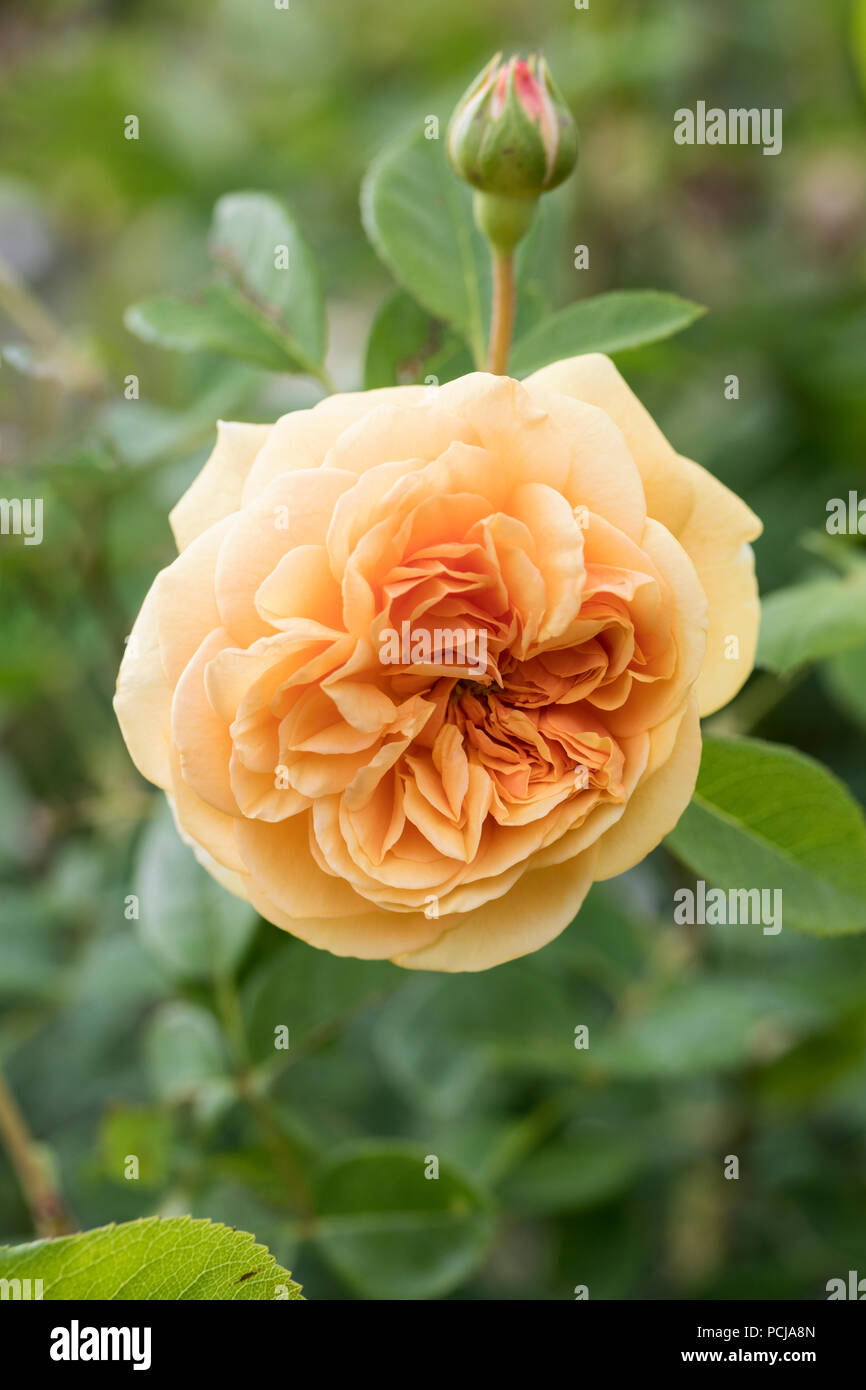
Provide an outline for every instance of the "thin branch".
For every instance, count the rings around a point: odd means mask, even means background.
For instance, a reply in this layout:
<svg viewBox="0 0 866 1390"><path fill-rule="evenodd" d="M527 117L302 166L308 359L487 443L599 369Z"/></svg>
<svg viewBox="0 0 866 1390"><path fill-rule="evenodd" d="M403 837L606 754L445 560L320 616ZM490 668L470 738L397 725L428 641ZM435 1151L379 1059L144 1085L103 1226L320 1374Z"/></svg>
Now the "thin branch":
<svg viewBox="0 0 866 1390"><path fill-rule="evenodd" d="M18 1179L22 1193L30 1210L37 1236L41 1238L62 1235L74 1229L68 1216L59 1190L43 1153L30 1132L22 1112L3 1075L0 1070L0 1138Z"/></svg>

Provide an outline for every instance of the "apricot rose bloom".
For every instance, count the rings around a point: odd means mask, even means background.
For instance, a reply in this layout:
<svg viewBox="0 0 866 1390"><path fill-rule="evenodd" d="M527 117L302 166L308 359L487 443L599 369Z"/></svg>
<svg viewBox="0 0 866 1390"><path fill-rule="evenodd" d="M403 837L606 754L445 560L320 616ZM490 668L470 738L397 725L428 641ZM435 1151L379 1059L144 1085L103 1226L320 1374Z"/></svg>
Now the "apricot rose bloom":
<svg viewBox="0 0 866 1390"><path fill-rule="evenodd" d="M640 861L675 824L692 796L701 753L699 718L728 702L752 670L759 616L751 547L761 525L747 506L704 470L675 452L606 356L589 355L551 365L522 382L477 372L438 388L408 386L332 397L269 425L221 424L214 453L170 517L181 555L158 575L142 607L120 671L115 705L124 736L139 771L167 792L180 830L213 875L279 927L335 954L391 959L406 967L449 971L482 970L545 945L573 919L594 880L610 878ZM380 635L407 622L416 631L467 629L486 634L486 670L466 679L446 665L382 664Z"/></svg>

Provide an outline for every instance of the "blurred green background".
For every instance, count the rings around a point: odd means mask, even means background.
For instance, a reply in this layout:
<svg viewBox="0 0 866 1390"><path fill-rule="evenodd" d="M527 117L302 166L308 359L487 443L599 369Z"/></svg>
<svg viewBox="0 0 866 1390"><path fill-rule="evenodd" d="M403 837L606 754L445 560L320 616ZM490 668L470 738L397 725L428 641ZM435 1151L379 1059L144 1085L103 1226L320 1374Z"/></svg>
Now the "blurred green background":
<svg viewBox="0 0 866 1390"><path fill-rule="evenodd" d="M45 1144L78 1227L186 1210L250 1230L290 1266L310 1297L570 1298L581 1283L597 1298L823 1297L826 1280L866 1266L866 951L861 938L821 939L744 927L675 928L671 894L690 878L666 851L593 894L576 924L539 955L478 977L441 978L330 958L291 941L209 886L175 839L125 751L109 705L125 636L154 574L174 555L166 514L210 450L216 417L267 420L318 397L318 386L205 356L165 353L130 336L122 322L128 303L202 279L211 206L224 191L258 187L287 199L318 258L328 296L332 372L344 390L360 384L366 332L391 283L360 229L358 184L378 148L431 113L444 125L456 96L494 51L543 47L580 124L579 174L557 195L562 227L548 266L558 304L614 287L668 288L710 308L681 338L621 355L619 365L676 445L740 492L766 522L757 565L764 591L829 568L826 501L864 487L866 320L864 305L866 6L841 0L610 0L577 12L567 0L437 0L436 5L296 0L283 12L267 0L46 0L0 6L0 411L0 495L44 498L43 545L0 536L0 1061L35 1134ZM789 743L818 757L866 799L866 653L859 651L788 683L760 674L715 725ZM784 108L784 152L674 145L673 110L696 103ZM27 1240L30 1221L11 1171L0 1156L0 1241ZM440 1182L416 1182L426 1155L440 1158ZM274 1054L274 1021L290 1027L291 1050ZM590 246L590 270L572 268L575 244ZM141 1156L140 1180L123 1179L126 1154ZM127 114L139 115L141 140L122 138ZM142 398L124 401L124 377L135 373ZM577 1025L590 1026L590 1051L573 1048ZM740 400L725 400L724 378L739 375ZM722 1177L727 1154L740 1157L739 1180ZM141 920L124 917L129 894L140 894Z"/></svg>

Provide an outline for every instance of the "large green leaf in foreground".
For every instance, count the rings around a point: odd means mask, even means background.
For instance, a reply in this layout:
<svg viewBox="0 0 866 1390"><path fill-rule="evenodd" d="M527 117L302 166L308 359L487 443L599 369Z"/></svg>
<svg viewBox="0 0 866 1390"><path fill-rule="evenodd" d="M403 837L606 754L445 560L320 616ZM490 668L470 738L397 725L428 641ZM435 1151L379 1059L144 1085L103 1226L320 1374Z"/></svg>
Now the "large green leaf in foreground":
<svg viewBox="0 0 866 1390"><path fill-rule="evenodd" d="M783 923L825 935L866 930L866 823L861 809L841 782L819 764L792 749L745 738L729 739L706 737L694 799L665 843L694 871L716 887L783 890Z"/></svg>
<svg viewBox="0 0 866 1390"><path fill-rule="evenodd" d="M187 1216L167 1219L151 1218L97 1229L72 1236L0 1249L0 1279L42 1279L45 1300L281 1300L302 1298L300 1287L267 1249L257 1244L251 1234Z"/></svg>

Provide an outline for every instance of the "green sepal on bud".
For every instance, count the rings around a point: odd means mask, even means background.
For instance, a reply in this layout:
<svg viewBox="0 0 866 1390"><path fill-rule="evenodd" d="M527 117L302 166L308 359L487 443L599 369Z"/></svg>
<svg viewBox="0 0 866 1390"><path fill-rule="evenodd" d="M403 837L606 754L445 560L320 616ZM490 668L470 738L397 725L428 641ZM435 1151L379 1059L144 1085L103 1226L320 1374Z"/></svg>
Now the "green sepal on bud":
<svg viewBox="0 0 866 1390"><path fill-rule="evenodd" d="M527 61L514 57L504 63L499 53L476 78L456 107L449 124L447 139L448 154L456 173L477 190L476 217L487 237L502 250L509 249L526 233L537 197L561 184L574 169L577 159L577 131L572 117L542 55L532 55ZM529 206L512 206L521 202Z"/></svg>

